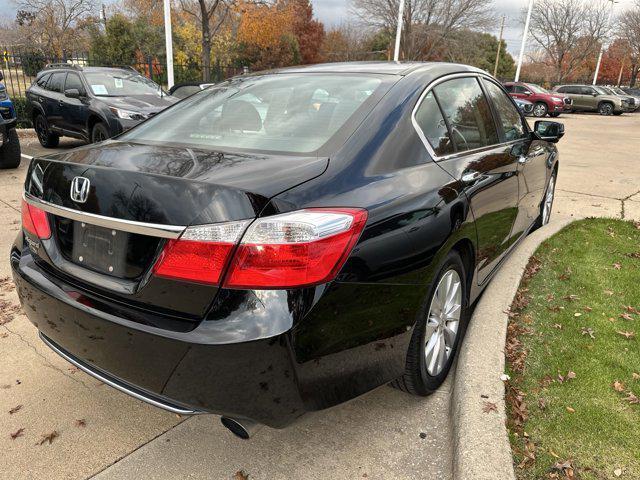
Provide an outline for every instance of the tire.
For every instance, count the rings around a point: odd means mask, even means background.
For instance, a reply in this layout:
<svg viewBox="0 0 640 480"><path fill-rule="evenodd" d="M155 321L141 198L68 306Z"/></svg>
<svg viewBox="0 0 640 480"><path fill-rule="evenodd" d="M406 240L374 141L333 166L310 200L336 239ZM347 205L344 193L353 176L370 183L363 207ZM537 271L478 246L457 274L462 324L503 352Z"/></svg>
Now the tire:
<svg viewBox="0 0 640 480"><path fill-rule="evenodd" d="M613 104L612 104L608 102L601 102L598 106L598 113L601 115L605 116L609 116L613 114L614 108Z"/></svg>
<svg viewBox="0 0 640 480"><path fill-rule="evenodd" d="M557 170L554 170L549 180L539 208L540 209L538 218L537 218L532 231L537 229L549 223L551 217L553 204L555 197L555 191L557 176Z"/></svg>
<svg viewBox="0 0 640 480"><path fill-rule="evenodd" d="M562 114L559 112L555 112L553 113L549 113L550 117L555 118L559 117Z"/></svg>
<svg viewBox="0 0 640 480"><path fill-rule="evenodd" d="M536 117L541 118L546 116L548 112L548 108L546 104L542 102L536 102L534 106L533 111L533 115Z"/></svg>
<svg viewBox="0 0 640 480"><path fill-rule="evenodd" d="M391 386L417 396L426 396L434 392L445 380L453 362L468 321L469 310L468 301L468 293L465 270L461 257L455 250L448 254L434 279L433 283L429 290L414 329L407 354L404 376L392 382ZM452 309L455 302L459 304L458 310L452 312L443 325L436 322L443 320L438 313L438 299L443 293L443 289L449 280L457 282L459 291L451 305ZM444 352L444 357L440 364L437 360L436 348ZM455 330L453 337L444 332ZM453 319L459 314L457 324ZM427 354L430 345L431 355Z"/></svg>
<svg viewBox="0 0 640 480"><path fill-rule="evenodd" d="M16 168L20 165L21 159L21 150L18 135L15 129L11 128L7 133L6 141L2 147L0 147L0 169L11 169Z"/></svg>
<svg viewBox="0 0 640 480"><path fill-rule="evenodd" d="M35 119L34 123L34 127L41 145L46 148L54 148L58 146L59 142L59 135L50 132L46 119L42 114L38 114Z"/></svg>
<svg viewBox="0 0 640 480"><path fill-rule="evenodd" d="M111 136L107 127L103 122L97 122L93 127L91 131L91 142L94 143L100 142L106 140Z"/></svg>

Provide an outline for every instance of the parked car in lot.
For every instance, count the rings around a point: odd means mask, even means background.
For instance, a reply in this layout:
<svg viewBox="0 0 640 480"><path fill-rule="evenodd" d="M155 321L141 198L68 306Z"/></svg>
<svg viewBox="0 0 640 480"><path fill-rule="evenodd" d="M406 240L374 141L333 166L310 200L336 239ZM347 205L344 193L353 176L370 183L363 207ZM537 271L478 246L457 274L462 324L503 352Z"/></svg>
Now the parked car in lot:
<svg viewBox="0 0 640 480"><path fill-rule="evenodd" d="M21 152L19 138L16 131L16 127L17 121L15 108L8 94L6 87L3 82L4 80L2 72L0 72L0 169L16 168L20 165L21 157Z"/></svg>
<svg viewBox="0 0 640 480"><path fill-rule="evenodd" d="M608 86L603 86L599 88L601 88L610 94L615 95L621 98L628 100L632 107L633 111L637 110L640 106L640 97L636 97L632 95L628 94L618 87Z"/></svg>
<svg viewBox="0 0 640 480"><path fill-rule="evenodd" d="M514 101L522 113L526 116L533 114L534 107L533 103L527 100L522 99L514 98Z"/></svg>
<svg viewBox="0 0 640 480"><path fill-rule="evenodd" d="M519 82L507 82L503 84L512 97L523 100L528 100L534 104L533 111L533 115L537 117L543 117L548 114L553 117L557 117L563 112L571 112L571 99L564 95L551 93L538 85L529 83Z"/></svg>
<svg viewBox="0 0 640 480"><path fill-rule="evenodd" d="M640 97L640 88L622 87L620 87L621 90L627 94L637 97Z"/></svg>
<svg viewBox="0 0 640 480"><path fill-rule="evenodd" d="M554 87L553 91L564 94L570 97L572 101L572 110L577 111L592 111L600 113L602 115L620 115L625 112L629 112L633 110L633 106L629 100L610 94L598 86L582 85L559 85Z"/></svg>
<svg viewBox="0 0 640 480"><path fill-rule="evenodd" d="M529 231L549 222L558 170L557 141L565 134L562 123L537 120L533 132L501 84L479 69L448 63L354 63L296 67L237 77L193 95L113 140L33 159L24 184L23 227L10 252L13 277L24 309L45 343L76 366L112 386L145 401L180 414L211 413L222 415L225 427L247 439L257 423L283 428L307 412L328 408L390 382L404 391L423 397L438 388L447 376L468 320L470 308L510 252Z"/></svg>
<svg viewBox="0 0 640 480"><path fill-rule="evenodd" d="M184 83L176 84L169 89L168 93L172 96L179 99L183 99L189 96L215 84L208 82L207 83L195 82L186 82Z"/></svg>
<svg viewBox="0 0 640 480"><path fill-rule="evenodd" d="M26 92L31 117L40 142L45 148L57 147L60 136L69 136L91 142L99 142L121 133L163 110L178 100L168 95L156 84L131 68L84 67L68 64L54 64L39 72L36 79Z"/></svg>

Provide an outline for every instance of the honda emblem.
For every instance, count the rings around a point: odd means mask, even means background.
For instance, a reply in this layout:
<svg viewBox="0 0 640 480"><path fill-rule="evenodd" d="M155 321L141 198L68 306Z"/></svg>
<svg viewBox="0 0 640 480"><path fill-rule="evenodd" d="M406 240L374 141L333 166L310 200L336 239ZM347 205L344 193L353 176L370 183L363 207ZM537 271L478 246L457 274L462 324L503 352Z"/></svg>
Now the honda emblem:
<svg viewBox="0 0 640 480"><path fill-rule="evenodd" d="M90 179L83 177L75 177L71 184L71 189L70 196L73 201L79 203L85 203L88 199L90 187Z"/></svg>

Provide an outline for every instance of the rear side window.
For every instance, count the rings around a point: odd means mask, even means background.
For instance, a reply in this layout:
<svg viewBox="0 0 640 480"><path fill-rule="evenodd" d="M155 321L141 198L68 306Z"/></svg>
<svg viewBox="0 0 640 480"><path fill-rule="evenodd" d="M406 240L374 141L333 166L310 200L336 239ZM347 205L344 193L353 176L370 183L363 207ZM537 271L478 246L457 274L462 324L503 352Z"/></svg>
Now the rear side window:
<svg viewBox="0 0 640 480"><path fill-rule="evenodd" d="M515 86L515 92L520 94L524 94L529 92L530 91L526 88L522 86L518 85L519 86Z"/></svg>
<svg viewBox="0 0 640 480"><path fill-rule="evenodd" d="M486 98L476 78L470 77L450 80L436 86L433 90L439 102L451 130L452 139L457 151L467 151L499 143L497 130Z"/></svg>
<svg viewBox="0 0 640 480"><path fill-rule="evenodd" d="M506 85L504 86L507 91L507 92L512 93L514 93L514 86L512 85Z"/></svg>
<svg viewBox="0 0 640 480"><path fill-rule="evenodd" d="M63 93L66 72L57 72L53 73L47 85L48 90L56 92Z"/></svg>
<svg viewBox="0 0 640 480"><path fill-rule="evenodd" d="M435 98L432 92L429 92L424 98L415 114L415 120L437 156L443 156L454 152L453 146L446 123Z"/></svg>
<svg viewBox="0 0 640 480"><path fill-rule="evenodd" d="M521 116L516 107L510 99L507 94L502 91L495 83L487 80L483 80L490 98L491 98L496 109L502 126L505 137L505 141L510 141L522 138L527 135Z"/></svg>

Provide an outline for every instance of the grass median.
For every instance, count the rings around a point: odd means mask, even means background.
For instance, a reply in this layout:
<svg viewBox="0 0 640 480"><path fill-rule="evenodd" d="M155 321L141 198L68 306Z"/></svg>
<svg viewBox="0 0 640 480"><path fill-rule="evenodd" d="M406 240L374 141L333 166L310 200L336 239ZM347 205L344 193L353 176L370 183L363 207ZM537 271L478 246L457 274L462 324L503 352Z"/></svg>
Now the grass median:
<svg viewBox="0 0 640 480"><path fill-rule="evenodd" d="M509 379L507 384L508 426L518 479L640 479L640 343L640 224L615 220L589 219L574 223L543 243L530 262L511 309L506 350Z"/></svg>

